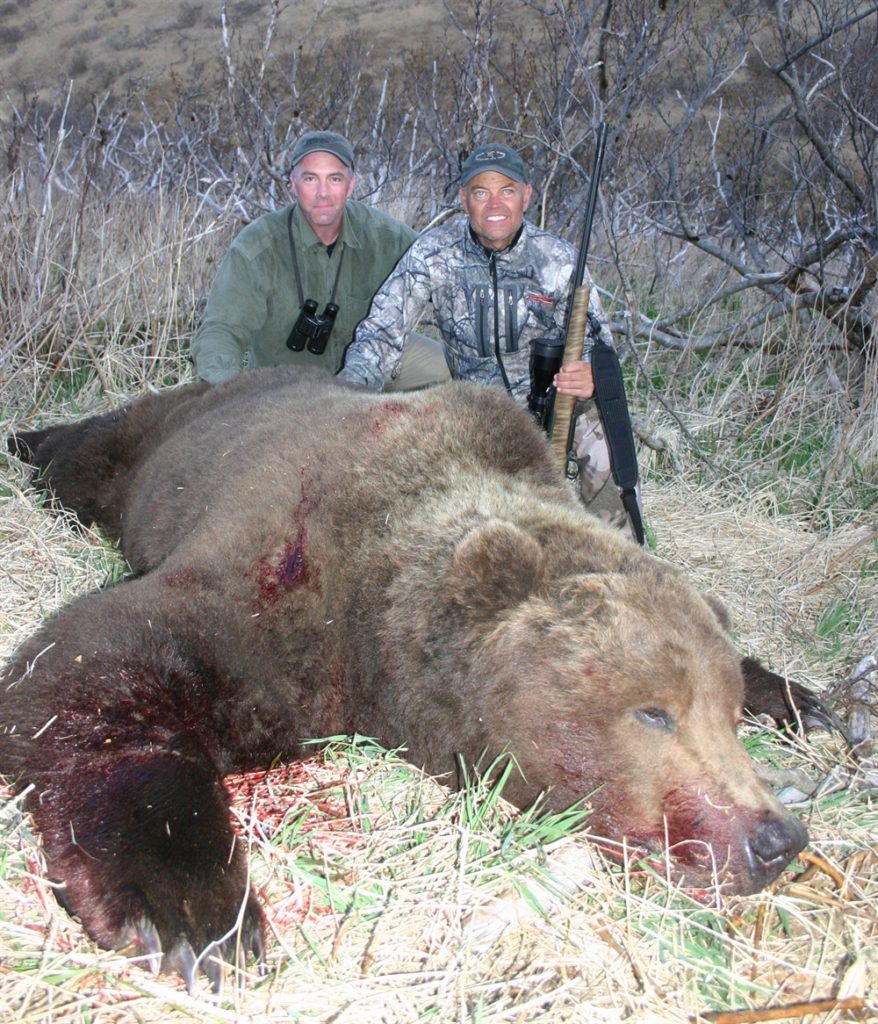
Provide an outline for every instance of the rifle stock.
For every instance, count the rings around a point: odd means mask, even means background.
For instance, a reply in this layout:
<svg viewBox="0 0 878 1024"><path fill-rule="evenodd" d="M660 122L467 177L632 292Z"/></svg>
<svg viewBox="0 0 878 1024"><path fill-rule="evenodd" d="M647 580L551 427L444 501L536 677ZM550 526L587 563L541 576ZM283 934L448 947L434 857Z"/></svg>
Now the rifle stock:
<svg viewBox="0 0 878 1024"><path fill-rule="evenodd" d="M564 364L581 359L582 351L588 324L588 311L590 299L590 285L578 285L573 294L568 319L563 360ZM572 456L570 433L576 401L575 396L556 394L554 402L554 422L550 444L562 471L567 473L569 460Z"/></svg>

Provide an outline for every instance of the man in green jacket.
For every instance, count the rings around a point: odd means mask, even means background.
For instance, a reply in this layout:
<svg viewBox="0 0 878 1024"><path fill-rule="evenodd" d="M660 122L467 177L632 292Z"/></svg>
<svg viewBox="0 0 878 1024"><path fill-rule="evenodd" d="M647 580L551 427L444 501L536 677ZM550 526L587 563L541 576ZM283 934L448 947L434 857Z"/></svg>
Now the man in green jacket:
<svg viewBox="0 0 878 1024"><path fill-rule="evenodd" d="M190 347L198 378L216 385L237 375L243 368L295 363L322 367L335 374L340 368L357 324L367 313L373 296L417 234L405 224L382 212L350 198L356 185L353 150L348 140L332 131L306 133L297 142L291 157L291 188L296 201L281 210L263 215L240 231L223 260L209 293L205 314ZM433 380L420 380L416 358L409 361L406 387L423 386Z"/></svg>

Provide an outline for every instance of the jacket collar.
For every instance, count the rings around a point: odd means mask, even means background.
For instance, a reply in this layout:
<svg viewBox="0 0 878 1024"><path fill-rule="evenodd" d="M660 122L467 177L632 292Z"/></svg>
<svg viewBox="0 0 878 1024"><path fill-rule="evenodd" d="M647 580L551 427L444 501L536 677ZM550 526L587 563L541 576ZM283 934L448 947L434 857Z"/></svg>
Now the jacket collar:
<svg viewBox="0 0 878 1024"><path fill-rule="evenodd" d="M465 222L465 233L469 248L487 261L494 257L510 256L515 253L524 236L527 222L523 221L521 226L512 242L502 250L496 250L485 247L476 236L468 218Z"/></svg>

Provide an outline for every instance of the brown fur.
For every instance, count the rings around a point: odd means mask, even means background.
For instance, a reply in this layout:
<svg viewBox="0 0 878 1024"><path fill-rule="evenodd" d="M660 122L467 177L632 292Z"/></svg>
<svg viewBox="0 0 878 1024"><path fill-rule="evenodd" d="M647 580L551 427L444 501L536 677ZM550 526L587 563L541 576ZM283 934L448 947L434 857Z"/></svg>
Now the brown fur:
<svg viewBox="0 0 878 1024"><path fill-rule="evenodd" d="M245 866L225 817L222 774L301 755L303 739L347 732L374 735L432 772L454 776L458 754L471 764L510 752L520 767L506 794L524 806L543 792L550 808L590 797L590 831L640 852L669 852L674 872L688 883L748 893L770 882L807 840L804 829L761 784L735 734L745 695L740 661L714 611L675 571L583 513L555 470L542 435L502 394L463 383L393 398L347 388L321 374L269 369L244 375L217 390L196 386L147 398L118 414L14 438L15 450L35 463L57 499L117 537L138 578L73 603L23 647L7 670L0 708L0 769L35 787L29 805L43 834L49 872L63 886L62 898L100 943L117 947L133 940L193 978L192 950L199 951L231 928L246 890ZM249 896L244 921L244 947L261 948L259 910Z"/></svg>

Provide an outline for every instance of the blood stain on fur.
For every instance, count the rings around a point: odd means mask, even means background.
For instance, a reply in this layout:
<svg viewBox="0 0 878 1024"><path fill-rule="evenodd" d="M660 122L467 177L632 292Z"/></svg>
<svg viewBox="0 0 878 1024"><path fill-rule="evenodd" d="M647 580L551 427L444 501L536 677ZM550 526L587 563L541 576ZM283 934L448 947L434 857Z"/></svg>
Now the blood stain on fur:
<svg viewBox="0 0 878 1024"><path fill-rule="evenodd" d="M165 584L169 586L181 586L198 584L202 582L202 573L193 566L184 566L179 569L165 574L163 578Z"/></svg>
<svg viewBox="0 0 878 1024"><path fill-rule="evenodd" d="M255 574L259 587L259 604L264 607L274 604L286 594L300 586L306 586L312 581L312 571L305 554L305 533L302 529L294 540L286 543L279 559L275 560L264 557L258 563Z"/></svg>
<svg viewBox="0 0 878 1024"><path fill-rule="evenodd" d="M394 418L400 416L406 411L406 407L403 403L397 402L384 402L380 407L378 414L371 417L371 428L373 435L380 436L384 431L389 421Z"/></svg>
<svg viewBox="0 0 878 1024"><path fill-rule="evenodd" d="M308 532L306 523L308 515L316 503L306 493L306 481L302 480L300 498L293 512L293 520L296 531L294 538L286 541L279 555L266 555L260 558L253 572L259 588L258 605L264 610L277 603L281 598L299 588L316 585L320 570L312 567L307 554Z"/></svg>

